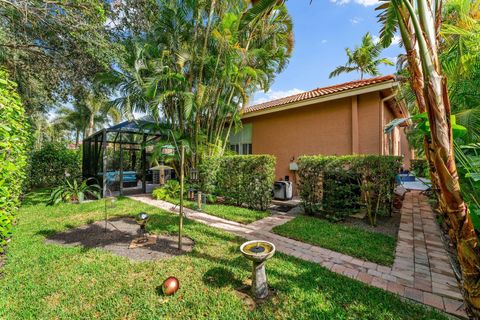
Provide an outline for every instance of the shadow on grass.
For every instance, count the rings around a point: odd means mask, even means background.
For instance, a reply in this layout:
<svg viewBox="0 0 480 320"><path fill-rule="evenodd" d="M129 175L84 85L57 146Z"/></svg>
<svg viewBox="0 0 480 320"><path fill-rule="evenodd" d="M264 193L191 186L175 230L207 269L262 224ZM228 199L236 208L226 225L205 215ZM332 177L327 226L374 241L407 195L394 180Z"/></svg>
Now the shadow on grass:
<svg viewBox="0 0 480 320"><path fill-rule="evenodd" d="M53 190L49 189L45 188L46 189L42 189L34 190L25 195L22 201L22 205L25 206L45 205L47 202L49 198L52 191Z"/></svg>
<svg viewBox="0 0 480 320"><path fill-rule="evenodd" d="M53 229L43 229L45 230L40 230L35 233L35 235L40 235L46 237L50 237L54 235L60 231Z"/></svg>
<svg viewBox="0 0 480 320"><path fill-rule="evenodd" d="M235 288L242 286L242 281L236 279L233 272L227 268L223 267L213 267L203 274L202 280L206 285L220 288L223 287L232 286Z"/></svg>

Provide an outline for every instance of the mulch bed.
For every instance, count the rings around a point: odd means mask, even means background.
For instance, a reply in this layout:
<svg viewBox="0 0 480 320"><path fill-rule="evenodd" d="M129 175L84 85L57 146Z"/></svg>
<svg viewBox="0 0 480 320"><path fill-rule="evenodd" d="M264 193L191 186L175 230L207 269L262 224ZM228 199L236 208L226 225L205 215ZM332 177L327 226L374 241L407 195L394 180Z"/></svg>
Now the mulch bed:
<svg viewBox="0 0 480 320"><path fill-rule="evenodd" d="M367 218L363 219L359 219L351 217L347 217L344 221L338 222L341 224L345 224L345 225L363 229L372 232L380 233L386 235L396 238L397 236L400 224L401 216L400 210L394 210L391 217L387 216L377 216L377 227L372 227L369 222Z"/></svg>
<svg viewBox="0 0 480 320"><path fill-rule="evenodd" d="M183 246L181 251L177 249L178 241L178 236L174 235L157 235L154 243L148 245L129 248L132 241L140 237L140 228L133 218L118 218L108 220L107 223L100 221L50 236L46 239L46 243L70 246L82 246L89 249L98 248L107 250L117 255L138 261L148 261L167 258L187 253L192 251L194 245L194 241L187 237L183 237Z"/></svg>

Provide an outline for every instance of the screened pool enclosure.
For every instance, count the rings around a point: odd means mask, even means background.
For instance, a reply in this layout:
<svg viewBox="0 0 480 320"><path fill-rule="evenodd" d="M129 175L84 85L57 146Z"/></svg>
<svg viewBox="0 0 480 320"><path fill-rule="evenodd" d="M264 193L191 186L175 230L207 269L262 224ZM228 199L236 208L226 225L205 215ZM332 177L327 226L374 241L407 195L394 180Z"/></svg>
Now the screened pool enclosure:
<svg viewBox="0 0 480 320"><path fill-rule="evenodd" d="M147 193L156 185L152 170L149 170L154 143L160 140L162 135L155 130L155 123L145 120L135 120L133 121L126 121L106 129L101 130L90 136L83 141L83 154L82 173L84 179L93 178L97 180L103 191L103 197L115 194Z"/></svg>

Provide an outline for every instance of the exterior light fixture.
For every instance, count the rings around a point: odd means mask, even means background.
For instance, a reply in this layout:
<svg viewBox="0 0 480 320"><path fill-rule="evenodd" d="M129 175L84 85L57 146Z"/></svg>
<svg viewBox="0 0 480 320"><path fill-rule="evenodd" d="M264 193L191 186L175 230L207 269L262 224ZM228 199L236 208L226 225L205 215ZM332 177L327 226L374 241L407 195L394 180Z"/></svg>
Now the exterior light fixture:
<svg viewBox="0 0 480 320"><path fill-rule="evenodd" d="M195 189L194 191L193 187L190 187L188 191L188 198L189 200L194 201L195 199Z"/></svg>
<svg viewBox="0 0 480 320"><path fill-rule="evenodd" d="M148 240L148 238L144 235L146 234L145 229L146 223L147 223L149 219L149 215L145 212L141 212L137 215L136 220L137 224L139 224L140 228L140 230L141 240L137 242L147 242Z"/></svg>

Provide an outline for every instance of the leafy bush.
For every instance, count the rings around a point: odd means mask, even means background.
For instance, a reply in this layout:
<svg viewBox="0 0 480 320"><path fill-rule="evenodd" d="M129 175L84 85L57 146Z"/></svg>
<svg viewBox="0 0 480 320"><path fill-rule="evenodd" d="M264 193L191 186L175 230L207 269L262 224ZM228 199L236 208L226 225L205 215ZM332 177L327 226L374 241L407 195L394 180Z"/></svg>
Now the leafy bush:
<svg viewBox="0 0 480 320"><path fill-rule="evenodd" d="M300 195L307 213L319 212L328 218L336 220L342 218L356 209L361 205L365 206L371 224L375 226L377 213L387 214L391 212L395 182L395 177L399 170L401 163L401 157L369 155L361 155L357 156L308 156L300 157L299 161Z"/></svg>
<svg viewBox="0 0 480 320"><path fill-rule="evenodd" d="M472 221L476 230L480 232L480 143L471 143L473 144L461 145L455 145L455 154L463 196L468 205Z"/></svg>
<svg viewBox="0 0 480 320"><path fill-rule="evenodd" d="M81 176L81 153L77 150L70 150L65 145L57 143L49 143L33 153L31 157L30 182L30 188L43 187L53 187L63 183L66 177L77 178Z"/></svg>
<svg viewBox="0 0 480 320"><path fill-rule="evenodd" d="M2 252L7 240L11 235L12 229L14 222L14 214L19 204L19 197L22 191L23 182L25 178L25 172L27 161L26 151L29 143L29 138L27 122L21 102L16 90L16 84L8 80L8 75L5 71L0 69L0 253Z"/></svg>
<svg viewBox="0 0 480 320"><path fill-rule="evenodd" d="M165 184L165 185L159 188L154 189L152 193L152 195L155 199L168 201L171 200L175 200L179 198L180 194L180 183L176 180L168 180ZM184 185L184 190L188 190L188 186Z"/></svg>
<svg viewBox="0 0 480 320"><path fill-rule="evenodd" d="M208 194L218 194L217 185L217 179L216 179L220 164L221 157L210 157L203 159L199 166L200 189L204 192Z"/></svg>
<svg viewBox="0 0 480 320"><path fill-rule="evenodd" d="M206 158L200 167L199 166L202 190L207 193L212 194L217 194L225 197L226 202L239 206L243 205L256 210L266 210L272 198L272 188L274 180L275 157L270 155L236 155L214 158Z"/></svg>
<svg viewBox="0 0 480 320"><path fill-rule="evenodd" d="M418 177L428 177L429 175L429 170L428 163L426 159L412 159L411 162L411 171L413 171L416 175Z"/></svg>
<svg viewBox="0 0 480 320"><path fill-rule="evenodd" d="M100 193L101 187L96 184L90 184L88 183L90 179L85 180L80 183L75 179L70 181L66 179L65 183L58 187L53 190L49 199L46 205L55 205L61 202L74 203L82 203L85 199L87 197L98 199L100 198Z"/></svg>

